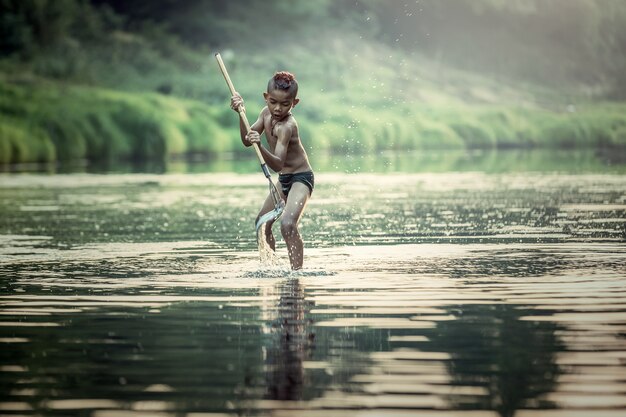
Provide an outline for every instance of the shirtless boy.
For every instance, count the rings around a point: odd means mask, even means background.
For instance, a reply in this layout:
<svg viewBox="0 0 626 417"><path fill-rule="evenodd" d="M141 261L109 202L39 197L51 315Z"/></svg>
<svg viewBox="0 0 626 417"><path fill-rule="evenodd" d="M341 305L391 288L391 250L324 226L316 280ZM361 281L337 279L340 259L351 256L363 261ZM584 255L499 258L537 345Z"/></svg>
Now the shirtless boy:
<svg viewBox="0 0 626 417"><path fill-rule="evenodd" d="M278 72L268 81L267 90L263 95L266 103L258 118L251 127L250 133L246 134L246 127L240 122L241 141L247 148L254 143L258 143L267 166L279 174L280 187L278 187L281 196L286 202L281 221L281 233L286 243L292 269L297 270L302 268L303 260L303 242L297 226L314 187L314 175L301 141L297 123L290 110L300 101L297 97L298 84L293 74L286 72ZM257 221L264 214L274 209L274 200L268 195L257 217ZM275 251L275 239L272 232L272 220L265 228L265 238L270 247ZM231 99L231 108L236 111L244 104L242 97L237 92ZM264 147L261 143L260 136L264 131L268 146Z"/></svg>

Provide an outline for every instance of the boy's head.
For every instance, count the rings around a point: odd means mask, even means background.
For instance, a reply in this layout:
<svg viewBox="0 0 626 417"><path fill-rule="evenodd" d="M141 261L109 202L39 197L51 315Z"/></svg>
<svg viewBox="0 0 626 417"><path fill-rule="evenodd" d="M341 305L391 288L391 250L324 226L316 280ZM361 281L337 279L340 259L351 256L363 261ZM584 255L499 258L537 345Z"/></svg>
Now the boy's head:
<svg viewBox="0 0 626 417"><path fill-rule="evenodd" d="M275 73L273 77L269 81L267 87L267 93L271 93L272 91L279 90L289 93L290 97L295 99L297 95L298 89L298 84L296 79L294 75L288 72L284 71L280 71Z"/></svg>
<svg viewBox="0 0 626 417"><path fill-rule="evenodd" d="M298 84L293 74L283 71L275 73L273 77L268 81L267 92L263 94L267 104L268 108L272 114L272 117L277 120L281 120L288 115L290 111L299 101L297 97L298 88Z"/></svg>

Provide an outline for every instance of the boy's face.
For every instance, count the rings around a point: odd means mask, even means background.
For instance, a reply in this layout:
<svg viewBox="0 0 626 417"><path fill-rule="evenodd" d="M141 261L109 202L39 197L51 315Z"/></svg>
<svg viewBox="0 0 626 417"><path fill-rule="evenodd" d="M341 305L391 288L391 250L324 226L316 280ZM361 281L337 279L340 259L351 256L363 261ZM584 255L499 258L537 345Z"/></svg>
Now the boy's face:
<svg viewBox="0 0 626 417"><path fill-rule="evenodd" d="M280 120L286 116L290 111L299 101L299 99L292 97L288 91L275 89L264 93L264 98L272 116L276 120Z"/></svg>

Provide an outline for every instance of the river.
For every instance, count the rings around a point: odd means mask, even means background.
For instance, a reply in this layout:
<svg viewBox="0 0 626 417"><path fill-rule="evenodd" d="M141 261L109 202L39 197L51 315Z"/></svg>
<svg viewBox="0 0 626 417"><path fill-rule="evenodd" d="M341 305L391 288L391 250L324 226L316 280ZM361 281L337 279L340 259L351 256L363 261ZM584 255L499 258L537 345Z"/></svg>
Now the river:
<svg viewBox="0 0 626 417"><path fill-rule="evenodd" d="M267 182L250 161L215 166L175 164L148 172L132 168L109 169L105 172L87 172L0 173L0 415L121 417L160 416L348 416L501 417L622 416L626 407L626 185L624 162L610 163L594 154L529 155L512 151L498 156L384 155L317 162L316 187L300 227L305 241L305 268L291 273L283 241L278 242L279 265L261 265L252 222L267 191Z"/></svg>

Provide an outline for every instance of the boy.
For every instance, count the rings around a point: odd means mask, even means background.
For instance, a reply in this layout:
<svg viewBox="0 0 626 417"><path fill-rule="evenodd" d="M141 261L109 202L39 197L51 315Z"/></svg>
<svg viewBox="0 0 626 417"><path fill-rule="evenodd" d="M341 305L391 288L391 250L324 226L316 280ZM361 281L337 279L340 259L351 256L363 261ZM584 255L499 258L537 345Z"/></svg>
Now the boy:
<svg viewBox="0 0 626 417"><path fill-rule="evenodd" d="M257 142L268 167L279 173L279 191L286 204L281 220L281 233L286 243L292 270L302 269L303 259L303 242L298 229L298 223L314 188L314 175L299 135L298 125L290 110L300 101L297 97L298 84L293 74L286 72L277 72L268 82L267 91L263 94L266 104L255 123L251 127L250 133L246 134L245 126L240 122L241 139L243 144L248 147ZM265 238L269 246L275 251L275 239L272 232L272 220L265 226ZM257 222L260 217L275 208L273 200L269 194L257 217ZM231 99L231 108L236 111L245 104L242 98L237 92ZM268 147L261 146L260 136L264 131Z"/></svg>

